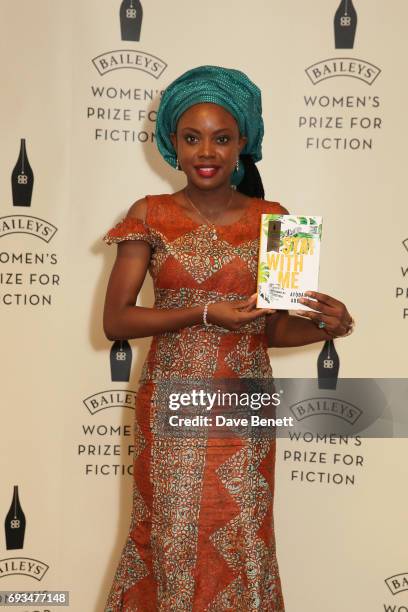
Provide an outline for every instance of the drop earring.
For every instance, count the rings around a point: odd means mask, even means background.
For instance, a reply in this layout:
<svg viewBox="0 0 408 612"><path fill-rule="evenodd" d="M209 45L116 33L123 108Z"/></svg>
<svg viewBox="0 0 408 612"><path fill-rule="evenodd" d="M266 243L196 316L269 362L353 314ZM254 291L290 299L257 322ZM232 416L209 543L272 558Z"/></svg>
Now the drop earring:
<svg viewBox="0 0 408 612"><path fill-rule="evenodd" d="M176 170L180 170L181 169L179 161L177 156L176 158Z"/></svg>
<svg viewBox="0 0 408 612"><path fill-rule="evenodd" d="M236 162L236 163L235 167L237 172L239 171L239 157Z"/></svg>

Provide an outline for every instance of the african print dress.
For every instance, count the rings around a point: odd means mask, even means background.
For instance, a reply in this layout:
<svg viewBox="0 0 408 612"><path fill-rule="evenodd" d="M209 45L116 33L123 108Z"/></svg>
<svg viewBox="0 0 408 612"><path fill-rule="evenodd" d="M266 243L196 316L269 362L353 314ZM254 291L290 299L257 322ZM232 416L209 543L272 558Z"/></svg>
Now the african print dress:
<svg viewBox="0 0 408 612"><path fill-rule="evenodd" d="M104 612L247 612L251 611L283 612L284 606L276 556L273 515L275 451L275 440L254 438L228 440L176 439L155 436L153 424L160 407L155 393L159 380L234 378L263 378L272 376L265 331L265 317L260 317L234 332L215 325L210 327L199 324L154 336L143 367L136 400L133 505L129 535L124 547ZM129 240L145 240L151 245L152 251L149 269L154 284L155 308L164 309L195 306L214 301L246 299L256 291L260 217L261 212L282 213L281 205L254 199L237 222L217 227L216 238L208 225L197 223L184 213L171 195L148 196L146 221L126 217L104 236L108 244Z"/></svg>

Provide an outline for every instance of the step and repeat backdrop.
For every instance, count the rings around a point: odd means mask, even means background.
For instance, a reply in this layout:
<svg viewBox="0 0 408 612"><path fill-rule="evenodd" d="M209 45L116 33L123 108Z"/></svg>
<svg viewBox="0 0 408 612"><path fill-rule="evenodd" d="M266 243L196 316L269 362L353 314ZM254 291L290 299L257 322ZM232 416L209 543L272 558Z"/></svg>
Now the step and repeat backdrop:
<svg viewBox="0 0 408 612"><path fill-rule="evenodd" d="M320 289L344 302L356 320L355 334L334 342L340 362L340 377L405 378L408 319L408 208L406 202L406 73L408 5L402 0L387 3L374 0L295 2L227 0L197 3L186 0L95 0L63 2L52 0L2 0L1 9L2 72L0 178L0 297L2 341L0 510L4 526L0 541L0 590L69 590L72 612L101 612L129 529L132 496L133 410L138 380L150 339L111 344L102 334L103 295L116 250L101 243L105 231L125 215L130 204L146 194L170 193L183 186L183 175L164 164L155 147L155 119L160 97L167 84L188 68L208 63L244 70L262 89L265 126L264 157L259 164L268 200L278 201L295 214L323 216ZM362 436L318 437L306 431L299 439L278 439L275 514L278 553L287 612L408 612L407 503L407 441L402 438L366 439ZM274 372L278 377L315 377L321 344L269 351ZM152 307L154 299L151 281L147 276L137 304ZM25 612L56 610L50 603L15 607Z"/></svg>

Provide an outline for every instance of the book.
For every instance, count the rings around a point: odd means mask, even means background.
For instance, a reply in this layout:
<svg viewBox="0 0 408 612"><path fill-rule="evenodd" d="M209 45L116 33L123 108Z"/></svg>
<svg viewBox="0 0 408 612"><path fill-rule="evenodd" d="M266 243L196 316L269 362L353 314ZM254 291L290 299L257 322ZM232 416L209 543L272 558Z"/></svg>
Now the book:
<svg viewBox="0 0 408 612"><path fill-rule="evenodd" d="M318 281L321 235L322 235L322 216L302 216L275 214L261 214L260 237L257 283L257 308L310 310L309 307L298 302L299 298L304 296L305 291L318 291Z"/></svg>

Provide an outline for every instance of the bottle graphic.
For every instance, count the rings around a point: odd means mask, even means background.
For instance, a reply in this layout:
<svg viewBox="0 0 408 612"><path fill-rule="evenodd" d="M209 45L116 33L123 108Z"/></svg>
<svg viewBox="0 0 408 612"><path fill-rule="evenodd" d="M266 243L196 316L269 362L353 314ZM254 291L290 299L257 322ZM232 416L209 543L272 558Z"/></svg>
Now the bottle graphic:
<svg viewBox="0 0 408 612"><path fill-rule="evenodd" d="M327 340L324 345L322 350L319 355L317 364L318 370L318 385L319 389L336 389L340 362L338 354L334 346L333 340Z"/></svg>
<svg viewBox="0 0 408 612"><path fill-rule="evenodd" d="M121 36L122 40L129 41L139 41L143 16L143 9L140 0L123 0L120 7L120 14Z"/></svg>
<svg viewBox="0 0 408 612"><path fill-rule="evenodd" d="M25 139L21 139L20 150L19 156L16 164L13 170L11 179L12 185L13 206L30 206L34 181L34 176L27 156Z"/></svg>
<svg viewBox="0 0 408 612"><path fill-rule="evenodd" d="M8 549L22 549L23 547L26 523L26 519L20 504L18 492L18 487L15 484L11 506L6 516L5 523L6 547Z"/></svg>
<svg viewBox="0 0 408 612"><path fill-rule="evenodd" d="M110 353L111 377L112 382L129 382L130 374L132 359L132 351L128 341L126 340L114 341Z"/></svg>
<svg viewBox="0 0 408 612"><path fill-rule="evenodd" d="M341 0L340 4L335 14L334 21L335 43L335 48L340 49L352 49L354 45L354 41L357 23L357 14L353 4L352 0Z"/></svg>
<svg viewBox="0 0 408 612"><path fill-rule="evenodd" d="M277 220L270 220L268 224L267 243L267 252L273 251L278 253L280 249L281 229L281 221Z"/></svg>

